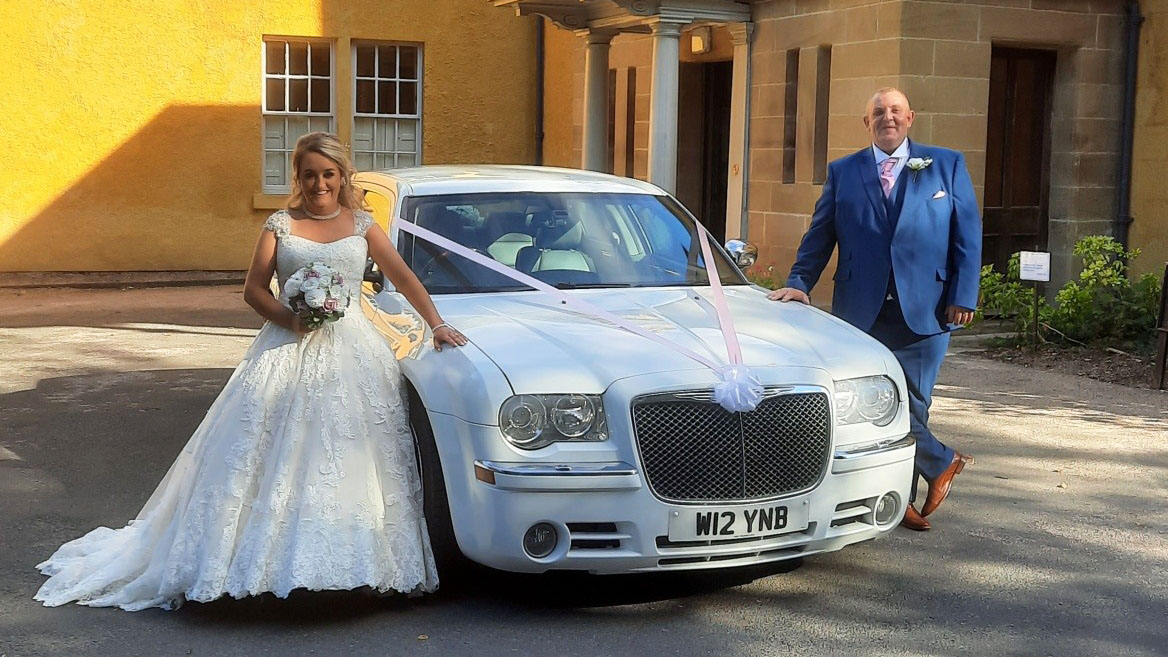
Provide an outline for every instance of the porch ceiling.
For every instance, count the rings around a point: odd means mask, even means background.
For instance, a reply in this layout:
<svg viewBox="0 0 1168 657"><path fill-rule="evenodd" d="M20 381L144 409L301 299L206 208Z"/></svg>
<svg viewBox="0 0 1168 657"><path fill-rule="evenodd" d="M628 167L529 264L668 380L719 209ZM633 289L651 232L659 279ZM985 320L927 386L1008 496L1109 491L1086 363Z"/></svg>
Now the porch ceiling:
<svg viewBox="0 0 1168 657"><path fill-rule="evenodd" d="M518 15L538 14L546 17L562 28L573 30L606 30L630 32L649 32L651 22L664 21L686 24L693 23L738 23L750 21L750 2L743 0L491 0L495 7L513 7Z"/></svg>

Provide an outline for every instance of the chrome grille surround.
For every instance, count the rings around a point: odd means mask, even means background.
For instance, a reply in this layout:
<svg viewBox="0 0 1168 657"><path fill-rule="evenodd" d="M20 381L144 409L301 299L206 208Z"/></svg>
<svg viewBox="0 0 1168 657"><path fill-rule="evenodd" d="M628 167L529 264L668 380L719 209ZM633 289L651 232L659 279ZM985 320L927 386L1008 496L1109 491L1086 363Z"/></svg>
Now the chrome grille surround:
<svg viewBox="0 0 1168 657"><path fill-rule="evenodd" d="M797 494L817 486L830 465L832 420L829 393L818 385L766 387L763 400L753 412L731 413L715 403L711 390L694 390L641 395L632 400L632 420L637 447L649 489L661 500L674 503L756 502Z"/></svg>

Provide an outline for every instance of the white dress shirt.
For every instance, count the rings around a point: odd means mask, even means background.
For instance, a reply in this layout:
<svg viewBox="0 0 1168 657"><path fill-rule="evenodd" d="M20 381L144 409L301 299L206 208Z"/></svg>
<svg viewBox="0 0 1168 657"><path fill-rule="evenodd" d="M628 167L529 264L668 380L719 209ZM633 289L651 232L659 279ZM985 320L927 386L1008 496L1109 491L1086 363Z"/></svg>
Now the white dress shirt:
<svg viewBox="0 0 1168 657"><path fill-rule="evenodd" d="M905 165L910 154L909 147L909 141L906 137L891 155L886 153L873 143L872 148L875 158L875 163L877 171L877 177L879 180L883 162L890 157L895 157L899 158L894 167L892 172L894 185Z"/></svg>

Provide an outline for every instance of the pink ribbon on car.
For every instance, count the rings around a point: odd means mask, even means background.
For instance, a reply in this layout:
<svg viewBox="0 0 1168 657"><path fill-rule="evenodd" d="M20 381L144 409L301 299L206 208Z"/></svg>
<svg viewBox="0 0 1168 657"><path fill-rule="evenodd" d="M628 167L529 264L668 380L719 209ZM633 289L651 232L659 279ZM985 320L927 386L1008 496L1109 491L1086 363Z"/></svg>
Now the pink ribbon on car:
<svg viewBox="0 0 1168 657"><path fill-rule="evenodd" d="M570 308L605 320L619 328L657 343L699 363L715 372L719 379L714 388L714 399L729 412L752 411L761 400L763 389L759 381L742 362L741 349L714 261L706 232L699 224L697 230L704 261L712 292L718 323L726 345L729 364L720 365L682 345L651 332L609 311L572 295L420 226L404 221L396 221L394 228L425 240L511 279L551 296Z"/></svg>
<svg viewBox="0 0 1168 657"><path fill-rule="evenodd" d="M715 398L726 409L732 411L744 411L753 410L761 400L763 389L761 383L743 363L741 348L713 256L707 233L699 224L697 229L704 262L710 284L719 326L725 342L730 363L717 371L721 382L715 386Z"/></svg>

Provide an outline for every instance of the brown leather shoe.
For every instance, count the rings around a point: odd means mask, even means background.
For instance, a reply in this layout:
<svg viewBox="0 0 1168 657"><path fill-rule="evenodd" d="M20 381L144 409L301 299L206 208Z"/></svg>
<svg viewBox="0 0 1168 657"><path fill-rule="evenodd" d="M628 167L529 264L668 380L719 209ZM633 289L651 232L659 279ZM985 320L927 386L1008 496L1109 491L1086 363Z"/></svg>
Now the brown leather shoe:
<svg viewBox="0 0 1168 657"><path fill-rule="evenodd" d="M927 516L934 512L946 498L950 491L953 478L962 471L966 464L975 462L973 458L955 451L953 459L945 471L929 484L929 490L924 504L921 511L921 516Z"/></svg>
<svg viewBox="0 0 1168 657"><path fill-rule="evenodd" d="M917 512L914 506L911 503L906 510L904 517L900 524L904 527L916 531L926 531L931 529L931 524Z"/></svg>

